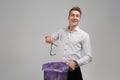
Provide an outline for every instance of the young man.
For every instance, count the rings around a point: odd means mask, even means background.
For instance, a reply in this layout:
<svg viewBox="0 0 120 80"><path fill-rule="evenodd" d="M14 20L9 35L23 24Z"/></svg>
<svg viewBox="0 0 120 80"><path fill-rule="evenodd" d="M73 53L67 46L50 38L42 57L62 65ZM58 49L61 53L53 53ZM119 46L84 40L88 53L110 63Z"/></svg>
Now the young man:
<svg viewBox="0 0 120 80"><path fill-rule="evenodd" d="M63 46L64 47L62 47L64 51L63 56L63 60L67 63L70 68L68 72L67 80L83 80L80 68L80 66L84 65L90 62L92 59L91 49L90 40L88 33L87 33L79 28L78 23L80 22L82 13L80 8L78 7L74 7L70 9L68 17L69 22L69 26L66 28L58 30L57 32L52 34L51 36L49 35L45 37L45 42L47 43L54 44L54 42L58 40L62 42ZM84 53L84 54L82 57L81 54L83 51Z"/></svg>

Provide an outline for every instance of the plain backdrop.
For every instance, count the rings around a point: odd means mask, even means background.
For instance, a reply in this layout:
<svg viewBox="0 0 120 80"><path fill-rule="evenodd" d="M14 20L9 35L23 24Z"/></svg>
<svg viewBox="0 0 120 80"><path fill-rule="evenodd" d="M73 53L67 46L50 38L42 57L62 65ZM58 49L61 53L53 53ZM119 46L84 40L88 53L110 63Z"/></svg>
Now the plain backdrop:
<svg viewBox="0 0 120 80"><path fill-rule="evenodd" d="M49 55L50 45L46 44L44 41L44 37L56 31L61 28L67 27L68 25L68 20L67 18L69 9L73 7L74 6L79 6L83 12L82 17L80 24L79 23L80 28L89 33L91 41L92 49L93 61L87 65L81 66L82 70L82 73L84 80L119 80L120 78L120 62L119 64L120 58L119 59L120 53L120 35L119 37L120 31L120 1L118 0L0 0L0 80L44 80L43 77L42 64L53 61L58 61L62 58L60 58L60 54L58 50L55 52L57 55L52 57Z"/></svg>

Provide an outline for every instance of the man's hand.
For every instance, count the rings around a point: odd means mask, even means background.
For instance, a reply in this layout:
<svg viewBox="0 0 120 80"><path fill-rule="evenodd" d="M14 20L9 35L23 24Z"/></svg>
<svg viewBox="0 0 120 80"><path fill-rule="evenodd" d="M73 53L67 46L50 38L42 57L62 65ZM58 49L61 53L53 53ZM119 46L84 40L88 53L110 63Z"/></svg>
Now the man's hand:
<svg viewBox="0 0 120 80"><path fill-rule="evenodd" d="M71 71L74 71L76 67L76 63L74 61L70 61L66 63L69 65L67 66L69 66Z"/></svg>
<svg viewBox="0 0 120 80"><path fill-rule="evenodd" d="M55 43L54 42L53 38L50 36L46 36L45 38L45 42L51 44Z"/></svg>

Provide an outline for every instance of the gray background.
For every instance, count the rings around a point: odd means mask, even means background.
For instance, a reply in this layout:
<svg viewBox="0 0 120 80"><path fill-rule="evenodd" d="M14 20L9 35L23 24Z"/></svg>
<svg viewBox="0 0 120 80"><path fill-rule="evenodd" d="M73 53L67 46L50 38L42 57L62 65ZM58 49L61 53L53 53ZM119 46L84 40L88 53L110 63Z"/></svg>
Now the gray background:
<svg viewBox="0 0 120 80"><path fill-rule="evenodd" d="M120 36L119 38L120 30L120 10L119 6L120 2L119 0L0 0L0 80L43 80L43 77L42 64L50 61L59 61L60 59L60 54L57 54L57 55L53 57L49 56L49 45L44 43L44 36L45 36L54 32L61 28L68 26L68 22L67 18L69 9L73 7L74 6L78 6L82 8L83 13L81 21L79 25L81 29L82 29L89 33L90 35L92 47L93 61L90 63L81 67L84 79L85 80L119 80L120 74L120 69L119 71L120 65L119 61L120 51Z"/></svg>

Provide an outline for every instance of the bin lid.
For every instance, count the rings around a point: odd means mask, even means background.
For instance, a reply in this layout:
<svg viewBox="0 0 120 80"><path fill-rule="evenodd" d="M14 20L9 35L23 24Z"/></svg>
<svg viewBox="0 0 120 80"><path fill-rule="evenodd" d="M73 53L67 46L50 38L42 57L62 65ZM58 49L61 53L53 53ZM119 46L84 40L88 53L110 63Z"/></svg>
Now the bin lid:
<svg viewBox="0 0 120 80"><path fill-rule="evenodd" d="M42 70L46 71L59 72L67 72L69 68L69 66L64 62L51 62L43 64L42 69Z"/></svg>

